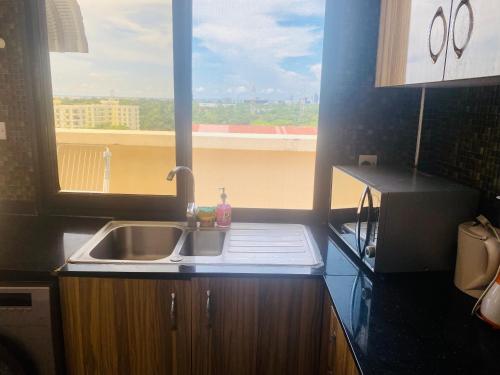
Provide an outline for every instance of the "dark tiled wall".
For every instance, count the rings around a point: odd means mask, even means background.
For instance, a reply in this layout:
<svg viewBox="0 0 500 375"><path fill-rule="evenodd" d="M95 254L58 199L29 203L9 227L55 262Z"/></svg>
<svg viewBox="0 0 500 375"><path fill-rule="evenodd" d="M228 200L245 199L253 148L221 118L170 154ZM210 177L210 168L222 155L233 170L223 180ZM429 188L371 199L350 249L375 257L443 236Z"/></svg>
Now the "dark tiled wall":
<svg viewBox="0 0 500 375"><path fill-rule="evenodd" d="M328 136L330 164L357 164L359 154L378 154L380 164L395 164L412 165L414 158L419 111L420 89L374 89L377 53L380 5L378 1L367 7L364 0L333 0L327 2L323 66L322 102L320 109L320 135Z"/></svg>
<svg viewBox="0 0 500 375"><path fill-rule="evenodd" d="M374 1L368 6L366 0L332 0L326 2L325 34L323 52L321 99L319 118L318 157L316 168L316 183L315 206L320 212L321 218L326 218L328 213L332 164L357 164L359 155L364 154L377 154L379 164L395 164L412 166L415 152L421 90L411 88L374 88L378 39L380 1Z"/></svg>
<svg viewBox="0 0 500 375"><path fill-rule="evenodd" d="M343 115L338 114L334 117L336 132L332 138L334 164L357 164L359 155L366 154L377 154L379 164L413 166L415 153L418 122L420 94L419 90L411 89L383 89L365 88L356 92L356 97L343 101Z"/></svg>
<svg viewBox="0 0 500 375"><path fill-rule="evenodd" d="M29 79L27 73L27 64L25 50L26 46L24 2L20 0L1 0L0 5L0 37L6 41L6 49L0 49L0 122L7 122L7 141L0 141L0 201L35 201L35 181L33 147L33 132L27 86Z"/></svg>
<svg viewBox="0 0 500 375"><path fill-rule="evenodd" d="M488 199L500 194L500 86L441 89L428 89L427 93L423 127L420 169L458 181L481 190L484 198Z"/></svg>

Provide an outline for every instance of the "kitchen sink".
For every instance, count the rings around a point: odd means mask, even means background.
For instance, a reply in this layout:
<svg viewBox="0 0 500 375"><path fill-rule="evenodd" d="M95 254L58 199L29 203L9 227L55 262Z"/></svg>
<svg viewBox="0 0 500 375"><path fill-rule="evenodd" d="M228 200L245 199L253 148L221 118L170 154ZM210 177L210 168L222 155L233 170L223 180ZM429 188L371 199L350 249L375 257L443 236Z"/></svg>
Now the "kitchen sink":
<svg viewBox="0 0 500 375"><path fill-rule="evenodd" d="M201 228L194 230L179 222L127 221L111 221L100 230L84 246L68 259L69 263L149 264L234 265L275 265L320 267L323 263L317 247L308 228L302 225L294 224L233 223L229 229Z"/></svg>
<svg viewBox="0 0 500 375"><path fill-rule="evenodd" d="M95 259L126 260L134 260L147 261L156 260L167 257L174 251L175 247L183 232L180 228L163 226L121 226L112 230L90 251L89 255Z"/></svg>
<svg viewBox="0 0 500 375"><path fill-rule="evenodd" d="M150 263L165 262L174 252L180 240L184 233L184 226L179 223L155 222L133 222L111 221L95 234L93 238L85 244L82 248L69 258L69 263Z"/></svg>
<svg viewBox="0 0 500 375"><path fill-rule="evenodd" d="M226 234L224 231L208 230L199 230L195 231L189 231L187 234L179 253L182 256L216 256L221 255L223 249L224 241Z"/></svg>

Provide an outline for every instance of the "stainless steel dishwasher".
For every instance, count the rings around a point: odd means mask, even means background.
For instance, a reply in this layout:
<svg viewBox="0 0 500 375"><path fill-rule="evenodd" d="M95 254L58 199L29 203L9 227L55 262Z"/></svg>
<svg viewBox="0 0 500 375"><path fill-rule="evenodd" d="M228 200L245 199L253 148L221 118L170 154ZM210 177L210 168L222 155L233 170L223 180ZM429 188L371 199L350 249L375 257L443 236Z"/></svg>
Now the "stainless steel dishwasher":
<svg viewBox="0 0 500 375"><path fill-rule="evenodd" d="M38 374L43 375L56 373L51 317L50 290L49 286L24 285L20 286L0 285L0 374Z"/></svg>

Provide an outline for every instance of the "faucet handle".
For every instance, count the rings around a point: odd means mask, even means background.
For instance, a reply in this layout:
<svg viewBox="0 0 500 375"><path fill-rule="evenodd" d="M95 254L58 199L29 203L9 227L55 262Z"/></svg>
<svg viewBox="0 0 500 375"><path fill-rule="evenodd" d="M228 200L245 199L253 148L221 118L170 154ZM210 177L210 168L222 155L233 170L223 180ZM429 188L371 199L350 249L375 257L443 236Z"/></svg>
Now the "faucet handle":
<svg viewBox="0 0 500 375"><path fill-rule="evenodd" d="M190 202L187 204L186 215L188 217L196 218L198 213L198 208L194 202Z"/></svg>
<svg viewBox="0 0 500 375"><path fill-rule="evenodd" d="M187 205L186 213L187 223L188 227L193 228L197 228L197 219L198 209L195 203L190 201Z"/></svg>

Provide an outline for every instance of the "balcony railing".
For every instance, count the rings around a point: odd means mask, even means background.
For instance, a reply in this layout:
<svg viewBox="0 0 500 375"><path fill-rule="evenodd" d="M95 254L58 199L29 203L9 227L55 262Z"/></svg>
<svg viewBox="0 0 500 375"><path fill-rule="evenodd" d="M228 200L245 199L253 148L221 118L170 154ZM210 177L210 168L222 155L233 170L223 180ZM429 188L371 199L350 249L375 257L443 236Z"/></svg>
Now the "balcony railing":
<svg viewBox="0 0 500 375"><path fill-rule="evenodd" d="M194 125L193 130L193 164L198 186L197 201L204 206L217 204L217 187L224 186L228 189L233 206L268 208L311 208L313 187L316 140L316 128L282 127L244 127L248 132L242 132L240 127L229 126ZM56 129L60 183L63 190L119 193L175 195L175 184L165 182L165 176L169 169L175 165L175 133L170 131L73 129Z"/></svg>

